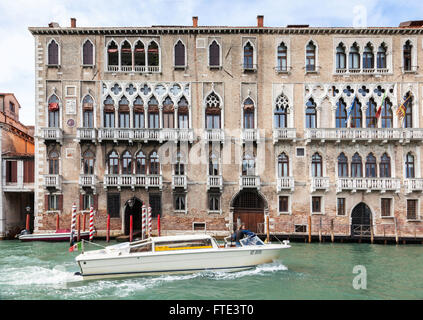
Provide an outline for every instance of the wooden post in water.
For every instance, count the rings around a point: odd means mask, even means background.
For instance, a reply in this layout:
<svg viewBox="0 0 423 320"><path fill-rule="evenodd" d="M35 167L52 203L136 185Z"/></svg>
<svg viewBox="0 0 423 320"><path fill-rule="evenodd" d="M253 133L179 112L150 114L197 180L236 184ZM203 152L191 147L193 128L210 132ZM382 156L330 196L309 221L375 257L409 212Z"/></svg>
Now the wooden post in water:
<svg viewBox="0 0 423 320"><path fill-rule="evenodd" d="M158 214L157 220L157 224L158 236L160 236L160 214Z"/></svg>
<svg viewBox="0 0 423 320"><path fill-rule="evenodd" d="M86 229L86 214L84 211L83 216L83 231L87 230Z"/></svg>
<svg viewBox="0 0 423 320"><path fill-rule="evenodd" d="M130 215L130 234L129 241L132 242L133 238L133 217L134 216Z"/></svg>
<svg viewBox="0 0 423 320"><path fill-rule="evenodd" d="M397 222L396 217L394 217L394 221L395 233L395 239L397 245L399 241L398 237L397 226Z"/></svg>
<svg viewBox="0 0 423 320"><path fill-rule="evenodd" d="M59 229L60 222L59 219L60 219L59 214L57 214L56 219L56 231L60 230Z"/></svg>
<svg viewBox="0 0 423 320"><path fill-rule="evenodd" d="M372 220L370 220L370 228L371 244L375 243L374 242L374 239L373 226Z"/></svg>
<svg viewBox="0 0 423 320"><path fill-rule="evenodd" d="M26 214L26 225L25 229L29 231L30 231L30 214Z"/></svg>
<svg viewBox="0 0 423 320"><path fill-rule="evenodd" d="M312 228L311 219L311 215L309 215L308 218L308 242L311 243L311 226Z"/></svg>
<svg viewBox="0 0 423 320"><path fill-rule="evenodd" d="M322 219L320 216L319 227L319 241L321 244L322 240L322 234L321 230L322 226Z"/></svg>
<svg viewBox="0 0 423 320"><path fill-rule="evenodd" d="M331 220L331 241L333 244L334 240L334 222L332 218Z"/></svg>
<svg viewBox="0 0 423 320"><path fill-rule="evenodd" d="M109 242L110 240L110 214L108 214L107 217L107 223L106 230L107 228L106 241Z"/></svg>
<svg viewBox="0 0 423 320"><path fill-rule="evenodd" d="M264 216L266 217L266 235L267 233L266 242L269 243L270 241L270 224L269 219L270 221L269 215Z"/></svg>
<svg viewBox="0 0 423 320"><path fill-rule="evenodd" d="M81 238L80 233L81 226L80 221L80 214L78 214L77 217L77 242L80 242Z"/></svg>

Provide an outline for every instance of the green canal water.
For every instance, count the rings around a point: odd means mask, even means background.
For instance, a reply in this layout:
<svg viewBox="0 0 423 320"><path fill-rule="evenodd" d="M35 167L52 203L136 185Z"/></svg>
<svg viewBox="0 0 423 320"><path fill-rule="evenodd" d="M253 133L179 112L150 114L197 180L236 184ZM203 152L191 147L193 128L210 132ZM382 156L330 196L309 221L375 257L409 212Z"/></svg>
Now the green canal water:
<svg viewBox="0 0 423 320"><path fill-rule="evenodd" d="M23 243L16 241L0 241L0 300L35 299L39 300L58 299L72 300L131 299L189 299L194 300L255 299L423 299L423 245L388 245L313 243L291 243L292 247L282 251L280 260L245 271L231 273L207 272L188 275L169 275L120 279L82 281L74 272L79 271L74 259L78 252L68 253L68 243ZM358 276L364 276L363 272L353 274L353 268L358 265L364 266L367 274L367 288L358 290L353 288L353 279ZM98 244L106 245L105 241Z"/></svg>

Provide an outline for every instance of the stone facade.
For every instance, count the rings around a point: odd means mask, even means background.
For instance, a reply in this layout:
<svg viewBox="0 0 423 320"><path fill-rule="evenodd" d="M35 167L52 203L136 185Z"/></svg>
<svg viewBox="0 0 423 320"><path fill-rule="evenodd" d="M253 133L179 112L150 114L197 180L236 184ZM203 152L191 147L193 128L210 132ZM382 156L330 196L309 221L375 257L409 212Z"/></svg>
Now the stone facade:
<svg viewBox="0 0 423 320"><path fill-rule="evenodd" d="M159 195L162 232L166 234L200 230L219 235L227 235L240 220L259 233L265 231L264 216L270 215L270 232L289 234L308 232L308 216L312 217L313 233L330 230L339 235L350 235L355 226L361 235L367 235L369 224L374 235L423 236L420 195L423 190L421 147L422 132L420 94L423 89L418 66L423 65L422 28L323 28L301 27L271 28L255 27L200 27L80 28L70 27L29 28L35 39L36 69L36 143L35 224L37 231L54 230L56 213L60 215L64 226L69 225L72 203L84 213L84 193L96 210L95 223L99 235L105 235L107 213L114 209L108 194L117 194L118 213L111 217L113 235L125 233L129 215L128 200L134 197L157 210L150 195ZM373 114L367 110L372 102L379 107L385 94L392 110L388 125L383 125L381 118L373 128L369 119ZM344 129L336 115L341 98L347 108L357 99L362 108L361 120L351 117ZM407 94L412 95L410 126L405 129L396 112ZM58 128L49 127L49 104L58 102ZM376 158L376 177L366 176L366 159L370 153ZM94 156L93 172L85 174L83 156L88 149ZM57 151L59 168L52 178L48 159L51 151ZM84 107L87 94L91 97L87 110L92 106L92 125L84 126ZM352 176L352 159L356 153L361 157L361 175ZM353 45L358 46L359 68L348 67ZM49 64L49 47L54 40L58 47L58 62ZM348 174L340 176L338 158L342 152L347 159ZM184 63L175 63L175 48L179 42L184 46ZM94 57L90 64L84 63L84 46L88 39ZM279 128L274 117L277 108L285 110L286 123ZM279 173L278 157L283 153L288 157L287 172ZM175 161L178 150L185 159L183 174L179 174ZM385 153L389 158L389 173L380 174L381 160ZM131 157L131 173L123 173L124 156L127 151ZM152 173L150 163L156 151L160 160L159 170ZM347 64L338 64L337 48L342 43ZM140 150L146 157L146 172L136 166ZM110 156L115 152L119 159L117 173L110 167ZM406 175L407 154L413 157L413 175ZM315 120L305 115L309 101L314 102ZM373 54L372 66L364 65L367 45ZM281 42L286 47L286 62L279 62ZM411 58L405 62L403 49L409 40ZM217 156L215 172L209 158L211 152ZM220 115L220 128L211 123L214 115ZM144 118L136 118L136 108L143 110ZM113 65L114 43L117 48L117 63ZM114 128L106 125L106 116L115 123ZM134 58L132 64L127 64L127 53ZM180 114L187 114L187 123L179 119ZM217 47L218 56L213 57L212 46ZM352 215L357 216L364 222L353 222ZM314 165L315 155L321 158L320 164ZM350 128L359 120L361 128ZM385 48L384 56L378 55L381 47ZM48 195L57 195L57 199L50 199ZM253 49L246 53L247 45Z"/></svg>

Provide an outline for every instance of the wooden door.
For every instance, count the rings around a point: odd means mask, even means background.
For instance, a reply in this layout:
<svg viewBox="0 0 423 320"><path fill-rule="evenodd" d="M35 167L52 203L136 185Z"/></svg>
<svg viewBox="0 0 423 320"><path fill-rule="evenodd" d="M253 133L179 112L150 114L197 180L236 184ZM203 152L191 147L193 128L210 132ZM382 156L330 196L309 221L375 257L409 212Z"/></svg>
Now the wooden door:
<svg viewBox="0 0 423 320"><path fill-rule="evenodd" d="M264 217L264 212L259 210L254 210L250 209L248 210L235 210L233 217L234 225L236 228L238 218L240 219L241 223L245 224L246 229L247 229L255 233L263 233Z"/></svg>

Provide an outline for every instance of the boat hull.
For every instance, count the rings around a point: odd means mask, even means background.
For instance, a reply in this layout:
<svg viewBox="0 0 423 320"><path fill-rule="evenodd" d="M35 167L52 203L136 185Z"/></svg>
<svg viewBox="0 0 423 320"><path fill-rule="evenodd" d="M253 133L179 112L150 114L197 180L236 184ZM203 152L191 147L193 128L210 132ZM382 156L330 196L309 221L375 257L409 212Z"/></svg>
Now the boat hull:
<svg viewBox="0 0 423 320"><path fill-rule="evenodd" d="M257 265L271 262L279 258L281 250L287 246L277 245L266 245L266 248L261 247L235 248L229 248L213 250L205 250L202 252L175 252L163 254L159 253L147 254L133 254L125 256L105 257L101 259L101 255L94 257L87 256L85 260L83 254L77 257L77 261L80 267L82 275L84 279L94 279L122 277L144 276L170 274L183 274L206 271L215 271L230 272L244 270L255 267Z"/></svg>
<svg viewBox="0 0 423 320"><path fill-rule="evenodd" d="M70 234L69 232L67 233L49 233L29 234L21 235L17 238L22 241L24 242L33 241L42 241L53 242L70 241ZM89 232L81 232L80 234L80 238L86 240L90 239L89 238ZM77 240L77 234L76 233L73 240Z"/></svg>

